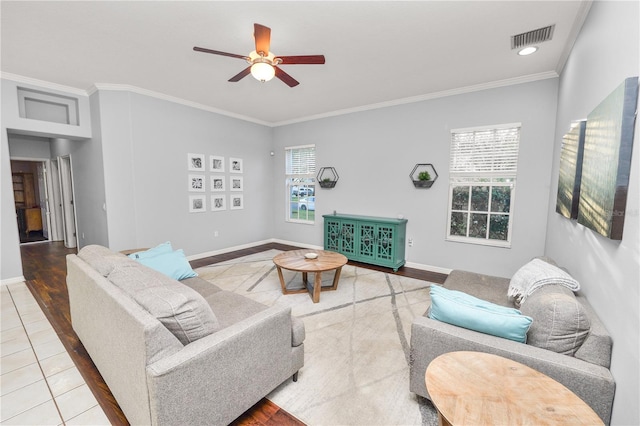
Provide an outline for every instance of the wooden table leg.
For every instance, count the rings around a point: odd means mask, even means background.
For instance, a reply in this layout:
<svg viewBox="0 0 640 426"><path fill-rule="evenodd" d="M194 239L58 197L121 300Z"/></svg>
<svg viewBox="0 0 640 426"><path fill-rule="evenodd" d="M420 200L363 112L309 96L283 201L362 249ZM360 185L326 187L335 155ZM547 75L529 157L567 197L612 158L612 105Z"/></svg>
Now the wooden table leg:
<svg viewBox="0 0 640 426"><path fill-rule="evenodd" d="M306 272L302 272L302 280L305 287L308 285L308 273Z"/></svg>
<svg viewBox="0 0 640 426"><path fill-rule="evenodd" d="M283 294L287 294L287 291L285 282L281 268L282 267L277 266L277 269L280 281Z"/></svg>
<svg viewBox="0 0 640 426"><path fill-rule="evenodd" d="M438 410L438 426L452 426L440 412Z"/></svg>
<svg viewBox="0 0 640 426"><path fill-rule="evenodd" d="M313 298L312 296L313 303L319 303L322 284L321 272L316 272L315 275L315 280L313 288Z"/></svg>
<svg viewBox="0 0 640 426"><path fill-rule="evenodd" d="M331 290L336 290L338 286L339 280L341 273L342 266L341 266L337 268L335 274L333 281L333 283L331 287L328 288Z"/></svg>

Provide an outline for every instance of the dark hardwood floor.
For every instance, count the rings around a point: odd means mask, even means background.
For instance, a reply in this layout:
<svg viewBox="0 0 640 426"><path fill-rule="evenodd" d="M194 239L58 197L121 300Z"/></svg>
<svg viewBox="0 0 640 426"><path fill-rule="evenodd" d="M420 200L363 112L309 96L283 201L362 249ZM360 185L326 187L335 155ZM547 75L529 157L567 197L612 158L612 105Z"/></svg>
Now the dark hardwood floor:
<svg viewBox="0 0 640 426"><path fill-rule="evenodd" d="M71 325L66 280L66 254L76 253L76 249L66 249L61 241L34 244L22 245L21 250L24 275L27 285L55 330L80 372L110 421L114 425L125 425L129 424L105 382L73 330ZM263 399L233 422L234 426L271 426L286 425L297 426L305 424L266 399ZM196 260L191 262L193 268L204 266L271 249L287 250L300 249L298 247L274 243L270 243L250 248ZM401 268L395 273L388 269L355 262L348 262L354 265L438 283L444 282L446 275L405 267Z"/></svg>

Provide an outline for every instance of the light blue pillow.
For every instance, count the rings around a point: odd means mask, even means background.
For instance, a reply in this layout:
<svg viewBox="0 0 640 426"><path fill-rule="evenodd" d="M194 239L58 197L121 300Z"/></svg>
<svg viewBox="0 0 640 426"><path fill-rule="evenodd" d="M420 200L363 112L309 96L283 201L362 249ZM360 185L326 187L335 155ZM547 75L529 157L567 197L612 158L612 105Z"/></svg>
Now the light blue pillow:
<svg viewBox="0 0 640 426"><path fill-rule="evenodd" d="M166 275L174 279L179 280L197 276L198 274L191 268L189 263L186 258L182 249L170 252L158 254L154 256L150 257L137 258L135 260L142 264Z"/></svg>
<svg viewBox="0 0 640 426"><path fill-rule="evenodd" d="M498 305L482 300L458 291L449 290L439 286L432 285L430 291L431 299L430 318L472 330L524 343L526 342L527 333L532 323L532 318L521 314L519 310Z"/></svg>
<svg viewBox="0 0 640 426"><path fill-rule="evenodd" d="M127 255L131 258L136 259L142 259L157 256L155 255L170 253L174 251L171 244L168 240L167 242L160 244L155 247L151 248L147 250L134 253Z"/></svg>

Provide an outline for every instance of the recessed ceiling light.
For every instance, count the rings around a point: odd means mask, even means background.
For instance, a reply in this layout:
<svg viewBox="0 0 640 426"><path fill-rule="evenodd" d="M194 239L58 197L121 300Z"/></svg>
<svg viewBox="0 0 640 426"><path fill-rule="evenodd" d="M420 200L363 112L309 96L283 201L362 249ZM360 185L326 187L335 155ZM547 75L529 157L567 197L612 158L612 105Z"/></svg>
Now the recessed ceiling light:
<svg viewBox="0 0 640 426"><path fill-rule="evenodd" d="M533 46L529 46L524 48L518 52L518 55L523 56L529 55L537 51L538 49L537 47Z"/></svg>

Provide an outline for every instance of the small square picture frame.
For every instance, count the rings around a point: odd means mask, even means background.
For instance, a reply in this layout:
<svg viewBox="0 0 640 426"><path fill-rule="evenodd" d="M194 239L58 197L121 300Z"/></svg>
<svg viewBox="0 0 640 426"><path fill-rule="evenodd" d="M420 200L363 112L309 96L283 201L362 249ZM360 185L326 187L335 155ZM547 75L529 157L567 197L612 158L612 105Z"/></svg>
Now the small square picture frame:
<svg viewBox="0 0 640 426"><path fill-rule="evenodd" d="M205 192L205 175L193 174L188 174L188 190L191 192Z"/></svg>
<svg viewBox="0 0 640 426"><path fill-rule="evenodd" d="M229 159L229 169L230 173L242 173L244 172L243 161L241 158L237 158L231 157Z"/></svg>
<svg viewBox="0 0 640 426"><path fill-rule="evenodd" d="M230 179L230 191L236 191L236 192L244 190L243 177L239 176L231 176Z"/></svg>
<svg viewBox="0 0 640 426"><path fill-rule="evenodd" d="M189 197L189 213L197 213L206 212L207 209L206 204L206 196L202 195L193 195Z"/></svg>
<svg viewBox="0 0 640 426"><path fill-rule="evenodd" d="M230 209L233 210L243 209L244 208L244 204L243 195L241 194L233 194L229 197L231 198L230 205Z"/></svg>
<svg viewBox="0 0 640 426"><path fill-rule="evenodd" d="M191 171L203 172L206 171L205 156L204 154L188 153L188 170Z"/></svg>
<svg viewBox="0 0 640 426"><path fill-rule="evenodd" d="M210 155L209 160L209 169L211 172L224 173L225 171L225 157L223 156Z"/></svg>
<svg viewBox="0 0 640 426"><path fill-rule="evenodd" d="M226 177L223 175L211 175L210 178L210 191L213 192L224 192L226 189Z"/></svg>
<svg viewBox="0 0 640 426"><path fill-rule="evenodd" d="M211 195L211 211L222 211L227 209L226 200L226 195L222 194L218 194L214 195Z"/></svg>

